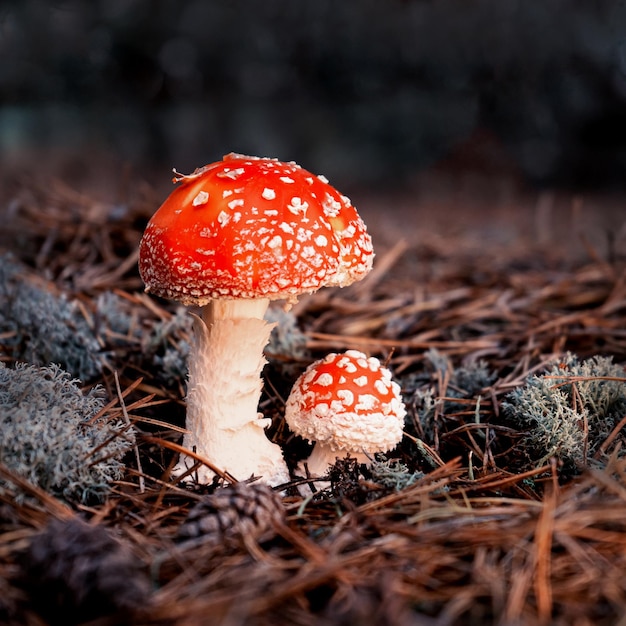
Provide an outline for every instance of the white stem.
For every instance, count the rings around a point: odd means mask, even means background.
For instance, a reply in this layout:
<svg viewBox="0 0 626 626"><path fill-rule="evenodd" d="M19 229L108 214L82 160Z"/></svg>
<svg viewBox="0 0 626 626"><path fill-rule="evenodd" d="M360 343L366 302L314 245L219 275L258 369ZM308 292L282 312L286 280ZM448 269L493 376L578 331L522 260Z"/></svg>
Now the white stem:
<svg viewBox="0 0 626 626"><path fill-rule="evenodd" d="M323 476L327 473L331 466L336 463L337 458L344 458L349 455L351 458L355 458L359 464L369 464L370 460L365 453L343 451L333 449L327 445L317 442L314 446L310 457L302 463L306 463L309 473L311 477L318 477Z"/></svg>
<svg viewBox="0 0 626 626"><path fill-rule="evenodd" d="M194 451L239 480L262 476L262 481L271 485L277 485L289 481L289 474L279 446L269 441L264 432L270 421L257 412L262 388L261 372L266 362L263 356L263 349L268 342L273 326L262 319L269 304L268 299L214 301L203 309L202 318L196 317L194 324L194 341L190 352L186 427L188 431L183 440L184 447ZM201 482L210 482L214 473L202 465L194 476ZM182 456L174 473L180 474L193 464L192 459Z"/></svg>

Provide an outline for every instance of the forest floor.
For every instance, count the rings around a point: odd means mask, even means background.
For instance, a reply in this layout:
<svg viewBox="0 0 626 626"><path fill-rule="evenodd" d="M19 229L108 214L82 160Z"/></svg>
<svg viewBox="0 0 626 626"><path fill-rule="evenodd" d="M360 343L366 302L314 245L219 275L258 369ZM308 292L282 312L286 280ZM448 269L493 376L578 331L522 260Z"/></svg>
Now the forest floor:
<svg viewBox="0 0 626 626"><path fill-rule="evenodd" d="M364 281L342 290L327 289L303 298L282 320L285 326L270 342L261 410L273 420L269 435L282 446L291 469L307 453L307 445L289 432L281 415L292 383L310 362L332 350L359 349L386 362L400 384L408 413L404 439L396 450L364 469L340 459L326 484L308 494L289 484L274 492L256 485L178 485L169 474L184 423L184 356L191 340L189 314L172 304L146 296L137 269L137 247L146 222L164 198L147 183L134 187L120 174L114 198L55 178L14 177L3 183L0 210L0 310L0 360L12 369L19 360L46 367L51 353L85 390L101 384L106 394L103 421L127 420L136 432L124 473L100 499L64 497L25 477L0 456L0 622L10 624L119 624L314 625L367 624L409 626L562 624L579 626L626 623L626 460L623 453L626 400L626 196L522 191L517 185L473 178L416 180L412 193L351 195L372 235L377 255L374 269ZM66 312L73 339L60 348L32 322L51 313L37 308L37 297ZM35 300L21 319L6 319L22 284ZM82 333L94 341L71 342Z"/></svg>

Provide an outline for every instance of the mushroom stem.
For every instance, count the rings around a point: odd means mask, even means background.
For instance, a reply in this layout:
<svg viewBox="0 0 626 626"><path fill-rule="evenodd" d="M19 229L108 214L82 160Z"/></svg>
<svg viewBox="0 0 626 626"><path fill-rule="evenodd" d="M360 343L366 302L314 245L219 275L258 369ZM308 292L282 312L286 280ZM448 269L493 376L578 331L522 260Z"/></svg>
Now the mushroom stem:
<svg viewBox="0 0 626 626"><path fill-rule="evenodd" d="M263 430L271 423L257 411L262 389L261 371L266 362L262 350L268 342L273 325L262 319L270 302L266 299L241 300L211 301L194 321L194 340L189 357L189 368L186 433L183 442L184 447L194 451L239 480L262 476L263 482L274 486L289 481L289 474L279 446L269 441ZM210 482L215 475L207 468L203 466L197 469L197 481ZM183 473L191 464L190 460L182 456L174 472Z"/></svg>
<svg viewBox="0 0 626 626"><path fill-rule="evenodd" d="M335 449L327 444L317 442L314 446L311 455L304 462L311 477L318 477L325 476L332 465L336 463L337 459L349 456L356 459L359 464L369 464L371 461L365 453L359 452L340 450Z"/></svg>

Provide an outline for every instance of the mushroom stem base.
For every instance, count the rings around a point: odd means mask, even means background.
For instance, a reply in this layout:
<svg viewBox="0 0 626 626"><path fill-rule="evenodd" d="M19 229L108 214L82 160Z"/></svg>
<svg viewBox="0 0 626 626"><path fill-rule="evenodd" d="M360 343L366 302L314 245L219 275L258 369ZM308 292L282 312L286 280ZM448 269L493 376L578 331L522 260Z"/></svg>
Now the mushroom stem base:
<svg viewBox="0 0 626 626"><path fill-rule="evenodd" d="M194 341L190 352L186 428L188 432L184 437L183 445L206 459L238 480L246 480L252 476L261 477L263 482L274 485L289 481L289 474L279 446L269 441L263 430L271 423L257 411L262 388L261 372L266 362L263 356L263 349L267 343L273 326L262 319L268 305L268 300L231 301L212 302L194 322ZM210 482L215 474L202 465L192 477L200 482ZM182 456L173 473L182 474L193 462L190 458Z"/></svg>
<svg viewBox="0 0 626 626"><path fill-rule="evenodd" d="M366 454L362 452L350 452L343 450L336 450L317 441L309 458L302 462L303 467L305 463L311 477L318 477L325 476L329 470L336 462L338 458L344 458L348 456L356 459L359 464L370 464L370 460Z"/></svg>

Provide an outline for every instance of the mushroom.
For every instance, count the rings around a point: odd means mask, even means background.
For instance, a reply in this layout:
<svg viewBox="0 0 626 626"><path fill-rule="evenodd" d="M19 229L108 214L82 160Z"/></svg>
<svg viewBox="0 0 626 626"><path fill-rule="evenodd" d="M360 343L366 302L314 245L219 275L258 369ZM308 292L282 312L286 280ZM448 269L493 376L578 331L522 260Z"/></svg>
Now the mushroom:
<svg viewBox="0 0 626 626"><path fill-rule="evenodd" d="M392 450L401 441L406 410L401 397L399 385L391 379L391 372L374 357L368 357L357 350L349 350L342 354L332 353L322 359L311 364L297 380L286 403L285 416L286 422L294 433L315 443L312 454L305 462L311 476L323 476L335 462L339 452L347 452L359 462L369 464L371 454Z"/></svg>
<svg viewBox="0 0 626 626"><path fill-rule="evenodd" d="M364 277L371 269L373 257L372 244L364 224L347 197L338 193L324 177L313 175L296 164L270 159L231 154L188 175L175 174L176 188L149 221L140 244L139 268L148 292L202 308L194 323L194 339L189 358L186 428L183 445L238 479L263 476L263 481L274 486L290 479L280 448L266 437L264 430L270 421L257 412L262 386L263 351L273 326L263 319L270 300L283 299L292 304L299 294L314 292L323 286L345 286ZM202 465L197 474L198 481L208 482L214 477L210 469ZM186 471L188 457L182 455L175 473Z"/></svg>

